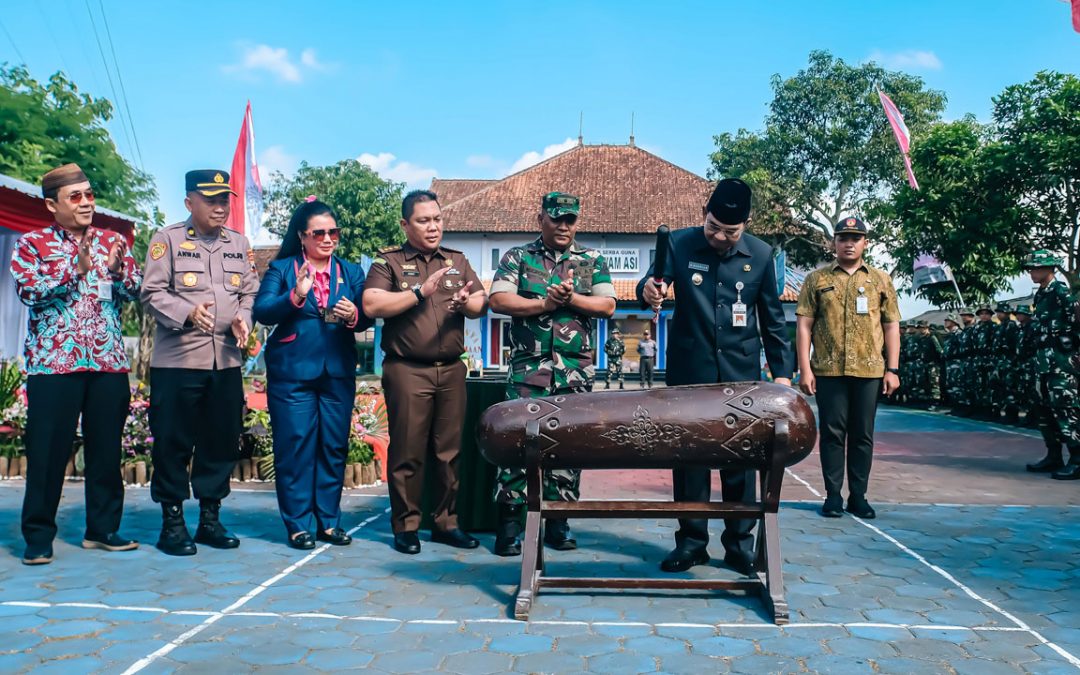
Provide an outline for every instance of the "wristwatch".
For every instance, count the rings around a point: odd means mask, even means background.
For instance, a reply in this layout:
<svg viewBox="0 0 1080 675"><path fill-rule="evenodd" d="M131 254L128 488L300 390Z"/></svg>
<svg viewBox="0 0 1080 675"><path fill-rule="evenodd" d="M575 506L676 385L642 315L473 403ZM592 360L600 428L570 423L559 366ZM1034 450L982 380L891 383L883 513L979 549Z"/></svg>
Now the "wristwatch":
<svg viewBox="0 0 1080 675"><path fill-rule="evenodd" d="M887 368L886 370L887 372L898 376L900 372L898 368Z"/></svg>
<svg viewBox="0 0 1080 675"><path fill-rule="evenodd" d="M421 292L421 284L415 284L411 289L418 301L418 303L422 303L425 299Z"/></svg>

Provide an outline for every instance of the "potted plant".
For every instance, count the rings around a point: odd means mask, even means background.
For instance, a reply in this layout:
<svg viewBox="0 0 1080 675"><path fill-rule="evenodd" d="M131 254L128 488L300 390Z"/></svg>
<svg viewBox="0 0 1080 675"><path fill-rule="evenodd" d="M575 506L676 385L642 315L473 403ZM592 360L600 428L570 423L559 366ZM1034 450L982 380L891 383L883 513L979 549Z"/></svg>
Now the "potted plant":
<svg viewBox="0 0 1080 675"><path fill-rule="evenodd" d="M377 476L374 464L375 456L374 450L369 440L370 431L379 424L378 416L374 412L377 401L373 399L363 402L359 402L354 408L349 439L349 456L347 460L347 474L350 467L355 474L354 481L357 485L371 485L376 483Z"/></svg>
<svg viewBox="0 0 1080 675"><path fill-rule="evenodd" d="M149 478L150 457L153 444L153 438L149 426L149 398L147 388L140 383L132 387L128 414L121 438L122 464L122 474L128 484L146 485Z"/></svg>
<svg viewBox="0 0 1080 675"><path fill-rule="evenodd" d="M274 479L274 463L271 422L269 412L265 410L250 409L244 419L244 428L245 442L252 450L252 459L248 460L250 467L250 477L269 481Z"/></svg>

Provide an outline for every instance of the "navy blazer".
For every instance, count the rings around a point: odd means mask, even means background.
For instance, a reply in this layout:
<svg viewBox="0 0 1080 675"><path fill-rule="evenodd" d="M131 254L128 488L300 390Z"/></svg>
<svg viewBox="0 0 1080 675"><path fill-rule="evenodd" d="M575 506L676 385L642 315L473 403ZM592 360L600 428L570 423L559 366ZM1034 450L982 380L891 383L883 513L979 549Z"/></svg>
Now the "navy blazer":
<svg viewBox="0 0 1080 675"><path fill-rule="evenodd" d="M675 309L667 341L666 384L677 385L754 380L760 379L760 352L763 346L772 376L791 378L793 359L783 308L779 299L771 246L746 232L728 255L722 255L708 244L702 226L672 231L664 279L675 286ZM747 308L746 327L732 326L732 306L740 297ZM638 283L637 298L643 302L643 285L653 277L651 265L647 276ZM743 284L740 293L735 286L739 281Z"/></svg>
<svg viewBox="0 0 1080 675"><path fill-rule="evenodd" d="M328 307L333 307L343 296L353 302L360 313L357 325L351 329L340 323L328 323L322 320L313 288L302 307L296 307L292 302L291 293L296 284L297 272L303 261L302 255L271 262L258 291L253 308L254 320L264 325L275 325L276 329L267 340L265 355L268 376L273 379L297 381L314 380L326 372L333 377L354 377L357 359L354 333L364 331L375 323L363 314L361 300L365 278L362 268L357 264L333 256Z"/></svg>

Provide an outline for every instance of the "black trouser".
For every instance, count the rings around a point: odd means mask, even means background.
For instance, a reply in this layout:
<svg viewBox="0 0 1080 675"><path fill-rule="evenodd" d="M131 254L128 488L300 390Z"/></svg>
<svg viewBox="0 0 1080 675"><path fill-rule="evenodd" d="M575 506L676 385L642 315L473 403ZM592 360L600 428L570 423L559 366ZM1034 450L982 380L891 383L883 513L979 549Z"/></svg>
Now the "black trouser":
<svg viewBox="0 0 1080 675"><path fill-rule="evenodd" d="M675 501L687 501L702 502L711 500L711 477L709 469L673 469L673 492ZM756 498L756 471L732 470L720 470L723 501L754 502ZM754 554L754 538L752 532L756 519L724 519L725 528L720 540L727 552L749 556ZM675 535L677 547L693 550L704 548L709 542L708 521L704 519L679 519L680 528Z"/></svg>
<svg viewBox="0 0 1080 675"><path fill-rule="evenodd" d="M55 519L64 481L66 466L71 458L76 428L81 413L84 448L86 519L86 536L100 537L117 531L121 520L124 496L124 489L120 473L121 436L129 408L130 392L127 373L82 372L69 374L28 376L26 386L28 405L26 442L27 474L22 515L22 532L27 545L44 546L50 545L57 533Z"/></svg>
<svg viewBox="0 0 1080 675"><path fill-rule="evenodd" d="M816 379L816 399L819 415L820 457L824 483L828 495L840 495L843 484L845 469L845 448L849 496L865 497L872 461L874 441L873 437L878 397L882 384L881 378L837 377L818 377Z"/></svg>
<svg viewBox="0 0 1080 675"><path fill-rule="evenodd" d="M652 387L653 383L653 369L654 361L653 357L648 357L642 356L639 361L640 368L639 368L641 380L643 384Z"/></svg>
<svg viewBox="0 0 1080 675"><path fill-rule="evenodd" d="M151 498L158 503L181 503L189 497L189 480L188 465L191 461L190 486L197 500L220 501L230 493L229 479L239 455L239 440L242 429L243 389L240 367L215 370L169 368L151 368L150 428L154 438L152 457L154 469L151 484Z"/></svg>

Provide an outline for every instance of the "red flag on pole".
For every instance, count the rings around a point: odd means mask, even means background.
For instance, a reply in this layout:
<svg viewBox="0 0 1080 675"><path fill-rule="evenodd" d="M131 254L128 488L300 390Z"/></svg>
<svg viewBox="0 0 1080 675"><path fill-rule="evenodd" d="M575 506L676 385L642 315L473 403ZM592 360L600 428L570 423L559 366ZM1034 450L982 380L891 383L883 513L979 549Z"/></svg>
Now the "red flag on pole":
<svg viewBox="0 0 1080 675"><path fill-rule="evenodd" d="M226 226L243 234L253 235L261 224L263 208L262 189L256 160L251 105L248 101L237 146L233 157L230 175L230 186L237 196L230 196L230 214Z"/></svg>
<svg viewBox="0 0 1080 675"><path fill-rule="evenodd" d="M918 184L915 178L908 153L910 148L910 133L899 110L890 98L879 89L879 98L897 141L903 157L909 184L913 189L918 190Z"/></svg>
<svg viewBox="0 0 1080 675"><path fill-rule="evenodd" d="M1072 14L1072 25L1077 32L1080 32L1080 0L1071 0Z"/></svg>

